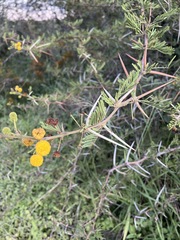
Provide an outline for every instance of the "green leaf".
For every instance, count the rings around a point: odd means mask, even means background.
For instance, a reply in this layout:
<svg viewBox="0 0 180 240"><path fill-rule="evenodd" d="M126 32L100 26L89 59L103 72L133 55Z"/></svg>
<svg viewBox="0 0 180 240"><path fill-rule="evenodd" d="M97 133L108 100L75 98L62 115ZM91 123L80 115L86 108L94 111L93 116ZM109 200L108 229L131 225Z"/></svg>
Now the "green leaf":
<svg viewBox="0 0 180 240"><path fill-rule="evenodd" d="M121 79L117 82L119 82L119 87L118 92L116 92L115 96L115 100L118 101L119 98L126 93L131 89L132 89L135 84L136 80L139 75L140 69L138 71L138 64L136 64L136 66L137 70L135 72L134 70L130 72L129 76L125 79ZM135 68L135 65L134 66Z"/></svg>
<svg viewBox="0 0 180 240"><path fill-rule="evenodd" d="M128 212L126 222L124 229L123 236L123 240L125 240L127 236L129 230L130 222L130 212ZM130 207L128 210L130 211Z"/></svg>
<svg viewBox="0 0 180 240"><path fill-rule="evenodd" d="M95 110L92 114L89 120L89 124L92 125L96 124L103 120L105 118L106 114L106 108L103 100L100 100L98 104L98 105Z"/></svg>
<svg viewBox="0 0 180 240"><path fill-rule="evenodd" d="M89 133L91 134L87 133L83 138L81 142L81 147L84 148L89 148L93 146L98 137L96 135Z"/></svg>
<svg viewBox="0 0 180 240"><path fill-rule="evenodd" d="M114 102L112 98L108 97L106 93L104 92L102 92L101 95L102 101L103 99L105 103L106 102L109 106L113 106L115 102Z"/></svg>
<svg viewBox="0 0 180 240"><path fill-rule="evenodd" d="M173 15L177 14L178 10L177 12L177 9L173 9L169 10L166 12L162 14L157 16L154 20L153 23L157 23L156 24L161 22L170 17Z"/></svg>

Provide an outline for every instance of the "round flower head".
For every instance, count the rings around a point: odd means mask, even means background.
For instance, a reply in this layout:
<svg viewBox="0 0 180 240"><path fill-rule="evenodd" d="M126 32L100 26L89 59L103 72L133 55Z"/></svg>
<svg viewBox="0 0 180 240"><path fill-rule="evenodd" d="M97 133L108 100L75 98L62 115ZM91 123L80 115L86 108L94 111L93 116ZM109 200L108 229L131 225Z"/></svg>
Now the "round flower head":
<svg viewBox="0 0 180 240"><path fill-rule="evenodd" d="M22 141L23 144L28 147L33 145L34 141L28 138L23 138Z"/></svg>
<svg viewBox="0 0 180 240"><path fill-rule="evenodd" d="M11 129L9 127L5 127L2 129L2 133L6 135L12 134L11 133Z"/></svg>
<svg viewBox="0 0 180 240"><path fill-rule="evenodd" d="M43 163L44 160L42 156L37 154L33 155L32 155L30 159L30 164L35 167L40 167Z"/></svg>
<svg viewBox="0 0 180 240"><path fill-rule="evenodd" d="M36 153L42 156L45 156L49 154L51 150L51 146L49 142L45 140L40 140L42 141L37 142L35 147L36 151Z"/></svg>
<svg viewBox="0 0 180 240"><path fill-rule="evenodd" d="M17 114L15 112L11 112L9 115L9 118L11 122L17 122L18 118L17 119Z"/></svg>
<svg viewBox="0 0 180 240"><path fill-rule="evenodd" d="M17 85L15 87L15 91L19 92L20 94L22 92L22 88Z"/></svg>
<svg viewBox="0 0 180 240"><path fill-rule="evenodd" d="M32 134L34 138L38 140L42 139L45 135L46 133L44 129L42 128L35 128L37 129L33 129Z"/></svg>
<svg viewBox="0 0 180 240"><path fill-rule="evenodd" d="M19 51L23 50L22 49L22 43L20 42L18 42L14 44L14 48Z"/></svg>

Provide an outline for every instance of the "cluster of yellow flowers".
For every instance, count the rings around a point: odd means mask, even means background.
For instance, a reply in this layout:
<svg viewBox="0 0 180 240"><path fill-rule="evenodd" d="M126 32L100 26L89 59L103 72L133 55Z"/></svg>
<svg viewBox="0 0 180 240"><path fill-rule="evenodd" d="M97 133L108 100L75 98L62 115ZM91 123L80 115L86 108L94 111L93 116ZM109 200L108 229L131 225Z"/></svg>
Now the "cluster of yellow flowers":
<svg viewBox="0 0 180 240"><path fill-rule="evenodd" d="M45 140L41 140L37 142L35 146L36 154L33 154L30 158L30 162L32 166L38 167L42 165L44 161L44 158L43 157L48 155L49 154L51 150L51 146L49 142Z"/></svg>
<svg viewBox="0 0 180 240"><path fill-rule="evenodd" d="M37 128L32 130L32 135L36 140L40 140L36 143L35 148L35 154L33 154L30 158L30 162L32 166L38 167L42 165L44 161L44 159L43 157L48 155L49 154L51 150L51 146L49 142L45 140L41 140L45 135L46 133L44 129L42 128ZM26 138L22 140L24 145L27 146L32 146L34 142L33 140Z"/></svg>
<svg viewBox="0 0 180 240"><path fill-rule="evenodd" d="M15 87L15 91L21 93L22 93L23 89L17 85Z"/></svg>
<svg viewBox="0 0 180 240"><path fill-rule="evenodd" d="M44 160L44 157L48 155L49 154L51 150L51 146L49 142L48 141L43 139L46 133L46 132L43 127L39 127L32 130L32 137L23 137L22 139L22 143L27 147L29 147L35 144L34 151L33 155L30 158L30 164L35 167L39 167L43 164ZM20 133L18 129L16 124L18 120L17 114L15 112L11 112L9 115L9 119L11 123L12 122L14 126L14 134L9 127L5 127L2 129L2 133L7 136L8 139L12 139L20 136ZM54 125L56 126L58 122L58 120L56 119L48 119L48 124ZM60 153L58 149L57 151L54 152L53 157L58 158L60 157ZM16 86L15 89L17 92L21 92L22 90L23 89L18 86Z"/></svg>
<svg viewBox="0 0 180 240"><path fill-rule="evenodd" d="M23 96L26 96L27 94L23 92L23 88L17 85L13 88L10 89L12 90L8 93L11 95L17 95L19 99L20 98ZM13 100L10 96L8 103L7 101L7 105L11 105L13 102Z"/></svg>
<svg viewBox="0 0 180 240"><path fill-rule="evenodd" d="M20 42L16 42L18 43L14 43L14 48L19 51L23 50L22 49L22 43Z"/></svg>

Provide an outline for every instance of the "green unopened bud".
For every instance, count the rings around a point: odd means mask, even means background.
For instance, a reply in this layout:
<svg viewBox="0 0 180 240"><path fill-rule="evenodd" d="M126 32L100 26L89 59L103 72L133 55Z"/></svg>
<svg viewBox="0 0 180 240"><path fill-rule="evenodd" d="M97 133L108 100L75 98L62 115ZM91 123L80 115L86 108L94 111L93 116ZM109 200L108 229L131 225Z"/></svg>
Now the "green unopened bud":
<svg viewBox="0 0 180 240"><path fill-rule="evenodd" d="M9 127L5 127L2 129L2 133L5 135L10 135L12 133L10 128Z"/></svg>
<svg viewBox="0 0 180 240"><path fill-rule="evenodd" d="M11 122L17 122L18 118L17 119L17 114L15 112L11 112L9 115L9 118Z"/></svg>

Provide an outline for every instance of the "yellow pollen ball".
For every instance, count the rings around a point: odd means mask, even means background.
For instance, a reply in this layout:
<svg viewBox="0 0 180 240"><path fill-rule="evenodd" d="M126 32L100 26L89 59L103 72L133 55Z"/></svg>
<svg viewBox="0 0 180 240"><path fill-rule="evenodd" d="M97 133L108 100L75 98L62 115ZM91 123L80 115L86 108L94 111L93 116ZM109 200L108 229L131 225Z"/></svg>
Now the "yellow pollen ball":
<svg viewBox="0 0 180 240"><path fill-rule="evenodd" d="M30 164L35 167L40 167L43 163L44 160L42 156L37 154L33 155L32 155L30 159Z"/></svg>
<svg viewBox="0 0 180 240"><path fill-rule="evenodd" d="M32 134L34 138L38 140L42 139L45 135L46 133L44 129L42 128L35 128L37 129L33 129Z"/></svg>
<svg viewBox="0 0 180 240"><path fill-rule="evenodd" d="M10 112L9 117L10 121L13 122L17 122L18 118L17 119L17 114L14 112Z"/></svg>
<svg viewBox="0 0 180 240"><path fill-rule="evenodd" d="M15 91L19 92L20 94L22 92L22 88L17 85L16 87L15 85Z"/></svg>
<svg viewBox="0 0 180 240"><path fill-rule="evenodd" d="M42 141L37 142L35 147L36 151L36 153L42 156L45 156L49 154L51 150L51 146L49 142L45 140L40 140Z"/></svg>
<svg viewBox="0 0 180 240"><path fill-rule="evenodd" d="M5 127L2 129L2 133L6 135L8 135L12 133L10 128L9 127Z"/></svg>
<svg viewBox="0 0 180 240"><path fill-rule="evenodd" d="M23 140L22 138L22 143L26 146L28 147L33 145L34 141L30 139L26 138L24 138Z"/></svg>
<svg viewBox="0 0 180 240"><path fill-rule="evenodd" d="M14 44L14 48L19 51L23 50L22 49L22 43L20 42L18 42Z"/></svg>

